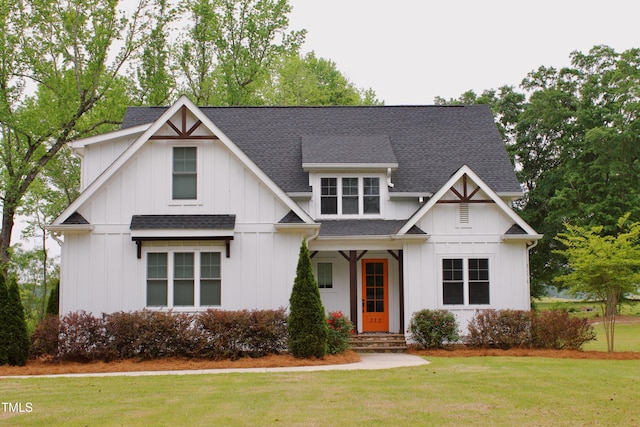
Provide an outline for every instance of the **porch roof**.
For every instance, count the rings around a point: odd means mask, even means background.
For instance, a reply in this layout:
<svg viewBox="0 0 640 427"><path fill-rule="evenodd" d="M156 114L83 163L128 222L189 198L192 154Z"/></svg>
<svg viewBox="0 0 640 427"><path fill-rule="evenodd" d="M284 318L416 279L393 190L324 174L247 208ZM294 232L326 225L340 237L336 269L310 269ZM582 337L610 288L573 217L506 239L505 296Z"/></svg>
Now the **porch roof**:
<svg viewBox="0 0 640 427"><path fill-rule="evenodd" d="M336 237L359 236L387 236L394 235L406 224L406 220L390 220L374 219L368 220L355 219L351 220L336 220L322 221L321 224L319 237ZM407 234L416 235L426 235L425 232L416 226L409 230Z"/></svg>

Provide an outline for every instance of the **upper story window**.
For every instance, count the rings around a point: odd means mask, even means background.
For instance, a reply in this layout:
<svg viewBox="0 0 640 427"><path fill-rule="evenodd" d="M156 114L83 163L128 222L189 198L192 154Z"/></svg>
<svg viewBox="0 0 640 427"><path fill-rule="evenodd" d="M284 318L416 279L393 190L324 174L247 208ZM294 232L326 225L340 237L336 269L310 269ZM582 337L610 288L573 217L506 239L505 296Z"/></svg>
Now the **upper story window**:
<svg viewBox="0 0 640 427"><path fill-rule="evenodd" d="M323 177L321 180L320 203L320 210L322 215L371 215L380 214L380 178L376 177Z"/></svg>
<svg viewBox="0 0 640 427"><path fill-rule="evenodd" d="M172 199L177 200L193 200L197 199L197 147L173 147L172 189Z"/></svg>

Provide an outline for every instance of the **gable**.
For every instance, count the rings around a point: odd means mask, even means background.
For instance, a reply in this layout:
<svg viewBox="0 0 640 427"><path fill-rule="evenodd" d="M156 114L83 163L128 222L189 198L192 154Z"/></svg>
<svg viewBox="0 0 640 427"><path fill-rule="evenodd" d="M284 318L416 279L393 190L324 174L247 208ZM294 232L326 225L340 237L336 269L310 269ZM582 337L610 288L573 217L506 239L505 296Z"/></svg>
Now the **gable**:
<svg viewBox="0 0 640 427"><path fill-rule="evenodd" d="M357 152L362 141L378 141L385 135L398 167L390 177L394 185L390 193L435 193L449 180L451 173L466 164L479 174L496 193L521 194L521 190L502 140L487 106L393 106L388 107L204 107L199 110L214 123L279 187L287 193L310 192L308 175L303 168L303 140L310 137L340 144L346 152ZM127 110L123 124L123 128L153 121L163 113L162 108L132 107ZM382 158L386 163L392 160L386 155ZM319 158L322 163L332 159Z"/></svg>
<svg viewBox="0 0 640 427"><path fill-rule="evenodd" d="M501 234L503 240L538 240L543 237L538 234L471 169L468 165L464 165L446 182L440 190L413 215L399 231L398 234L404 234L408 232L438 206L449 206L446 215L449 219L456 218L457 225L464 227L468 219L470 205L486 206L499 213L505 218L505 225L500 229L494 230L494 234ZM517 234L513 230L523 230Z"/></svg>
<svg viewBox="0 0 640 427"><path fill-rule="evenodd" d="M208 175L202 186L207 195L202 201L197 201L197 205L209 204L211 210L226 208L224 203L212 203L217 190L232 194L228 198L227 209L242 207L249 213L249 206L256 206L265 201L269 215L274 216L292 210L307 224L312 224L313 220L260 170L244 153L187 99L183 97L175 105L168 109L100 175L81 194L54 222L53 226L59 225L76 211L86 212L88 203L99 204L98 211L120 212L123 216L127 212L163 212L167 210L167 197L163 198L162 191L170 188L170 182L165 182L171 174L169 149L173 144L194 145L204 146L205 161L213 161L206 167L202 165L202 173ZM99 217L106 224L114 221L105 214ZM128 190L135 186L134 181L139 188L137 195ZM271 197L280 208L269 208ZM248 187L241 185L254 182ZM254 199L243 199L245 195ZM195 204L190 209L197 209Z"/></svg>

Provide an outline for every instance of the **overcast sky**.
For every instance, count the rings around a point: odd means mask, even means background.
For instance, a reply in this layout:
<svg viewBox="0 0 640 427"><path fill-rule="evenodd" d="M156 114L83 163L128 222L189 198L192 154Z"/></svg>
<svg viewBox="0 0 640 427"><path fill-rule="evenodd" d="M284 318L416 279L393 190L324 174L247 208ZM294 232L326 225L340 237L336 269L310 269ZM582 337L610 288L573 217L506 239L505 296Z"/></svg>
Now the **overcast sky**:
<svg viewBox="0 0 640 427"><path fill-rule="evenodd" d="M640 0L539 0L533 1L511 0L460 0L456 1L404 0L290 0L293 10L290 16L290 29L304 29L308 31L303 51L315 51L318 56L334 61L341 72L358 87L372 88L387 105L433 104L434 97L453 98L472 88L477 93L507 84L517 86L528 73L542 65L557 67L569 65L571 51L588 52L594 45L605 44L620 52L640 45Z"/></svg>

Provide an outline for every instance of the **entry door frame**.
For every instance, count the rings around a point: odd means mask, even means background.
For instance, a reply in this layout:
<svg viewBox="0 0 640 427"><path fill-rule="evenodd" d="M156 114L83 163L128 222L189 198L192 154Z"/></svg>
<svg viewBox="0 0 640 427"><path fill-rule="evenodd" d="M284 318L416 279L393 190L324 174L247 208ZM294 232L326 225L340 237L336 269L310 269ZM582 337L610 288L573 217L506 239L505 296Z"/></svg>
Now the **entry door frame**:
<svg viewBox="0 0 640 427"><path fill-rule="evenodd" d="M389 282L388 259L383 258L377 259L362 259L362 274L361 278L362 282L362 328L363 332L389 332ZM367 297L367 264L382 264L383 268L383 312L375 311L378 306L375 291L373 301L369 301ZM373 312L368 312L366 309L372 305L375 307ZM367 304L371 302L373 304Z"/></svg>

